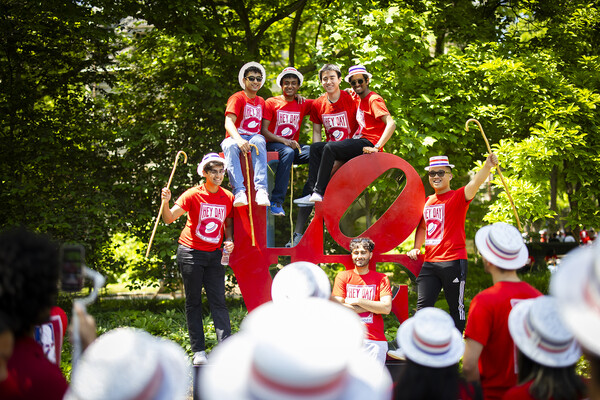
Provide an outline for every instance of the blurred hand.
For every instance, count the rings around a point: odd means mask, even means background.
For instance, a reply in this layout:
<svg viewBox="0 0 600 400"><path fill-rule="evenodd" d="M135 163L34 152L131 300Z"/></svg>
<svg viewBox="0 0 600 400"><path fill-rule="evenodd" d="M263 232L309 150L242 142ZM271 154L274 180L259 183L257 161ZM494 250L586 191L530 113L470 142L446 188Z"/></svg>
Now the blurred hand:
<svg viewBox="0 0 600 400"><path fill-rule="evenodd" d="M418 257L421 253L420 249L413 249L406 253L410 259L411 258L413 260L417 260L418 258Z"/></svg>

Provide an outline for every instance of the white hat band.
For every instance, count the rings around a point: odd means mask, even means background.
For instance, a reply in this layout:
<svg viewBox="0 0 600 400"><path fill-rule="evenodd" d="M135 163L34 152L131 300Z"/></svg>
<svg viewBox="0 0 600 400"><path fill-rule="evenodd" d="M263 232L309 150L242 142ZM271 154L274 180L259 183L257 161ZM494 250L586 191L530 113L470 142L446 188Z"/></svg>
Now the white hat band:
<svg viewBox="0 0 600 400"><path fill-rule="evenodd" d="M440 344L435 344L427 342L418 336L415 329L413 332L413 342L417 348L428 354L437 355L443 354L447 352L450 348L451 343L450 338L446 341Z"/></svg>

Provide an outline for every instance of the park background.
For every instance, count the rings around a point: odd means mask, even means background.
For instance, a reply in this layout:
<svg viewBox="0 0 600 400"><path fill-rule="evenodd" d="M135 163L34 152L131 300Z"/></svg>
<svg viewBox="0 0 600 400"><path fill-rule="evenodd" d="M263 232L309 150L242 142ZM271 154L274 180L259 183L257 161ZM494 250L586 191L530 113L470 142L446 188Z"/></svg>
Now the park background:
<svg viewBox="0 0 600 400"><path fill-rule="evenodd" d="M173 338L189 350L182 299L122 300L107 297L110 293L157 286L160 280L176 291L175 248L183 219L169 226L160 225L149 258L143 257L159 206L161 189L167 182L177 151L184 150L189 156L188 164L180 164L170 187L176 197L199 180L195 167L205 153L220 150L227 97L239 90L238 70L246 61L258 61L266 67L268 82L258 94L266 98L280 93L274 79L285 66L295 65L306 77L300 94L312 99L322 93L316 74L323 63L337 63L345 73L350 65L363 64L373 76L370 88L383 96L398 128L384 150L408 161L421 174L431 155L446 154L456 166L454 188L464 184L483 161L488 150L476 126L465 132L465 120L477 117L501 163L525 231L535 240L539 230L599 228L600 122L600 14L599 1L559 0L410 0L406 1L324 0L249 1L131 0L34 1L0 0L0 228L22 224L63 242L80 243L86 247L88 265L107 276L110 288L93 308L101 331L120 325L139 326L156 334ZM473 201L466 222L468 239L483 225L495 221L516 222L497 175ZM384 210L397 194L387 190L390 183L379 179L365 193L371 206ZM467 300L491 283L483 274L471 245ZM234 296L230 298L234 331L245 314L244 302ZM537 267L527 277L546 293L549 272ZM396 285L410 280L398 265L381 265ZM62 295L60 303L68 311L73 295ZM304 182L306 168L297 169L295 182ZM277 227L279 237L289 237L289 227ZM396 249L399 253L411 247L411 238ZM307 122L301 137L307 143L310 130ZM396 331L393 321L388 321L390 340ZM325 266L331 277L341 266ZM235 294L235 280L230 272L228 282ZM207 319L207 332L210 337L211 321ZM411 314L415 295L411 290ZM426 191L431 192L423 173ZM341 250L328 243L333 252Z"/></svg>

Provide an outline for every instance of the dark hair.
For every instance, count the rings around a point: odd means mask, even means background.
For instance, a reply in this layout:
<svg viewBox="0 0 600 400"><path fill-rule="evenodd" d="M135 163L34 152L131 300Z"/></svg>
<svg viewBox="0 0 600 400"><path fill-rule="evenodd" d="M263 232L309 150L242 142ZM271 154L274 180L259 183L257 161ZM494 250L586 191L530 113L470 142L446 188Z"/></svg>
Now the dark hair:
<svg viewBox="0 0 600 400"><path fill-rule="evenodd" d="M214 166L219 165L225 166L223 162L222 161L214 160L216 161L211 161L205 164L203 168L203 171L208 173L208 171L212 169Z"/></svg>
<svg viewBox="0 0 600 400"><path fill-rule="evenodd" d="M254 66L250 66L244 70L244 75L243 73L244 79L248 74L248 73L252 72L257 73L261 75L262 75L262 72L258 67Z"/></svg>
<svg viewBox="0 0 600 400"><path fill-rule="evenodd" d="M49 314L50 309L55 303L58 290L59 268L59 258L58 245L44 235L33 233L23 228L16 228L0 233L0 310L4 311L14 324L14 332L17 337L26 334L35 325L45 322Z"/></svg>
<svg viewBox="0 0 600 400"><path fill-rule="evenodd" d="M369 238L355 238L350 241L350 246L349 244L350 251L352 251L359 246L363 246L364 248L370 252L373 252L375 245L375 243Z"/></svg>
<svg viewBox="0 0 600 400"><path fill-rule="evenodd" d="M575 365L564 367L548 367L540 364L534 361L518 350L517 360L519 372L518 377L519 385L531 381L532 381L529 391L534 398L538 400L563 400L576 399L585 397L586 389L582 380L577 374L575 370Z"/></svg>
<svg viewBox="0 0 600 400"><path fill-rule="evenodd" d="M12 320L4 311L0 310L0 334L2 334L7 331L13 331L13 327Z"/></svg>
<svg viewBox="0 0 600 400"><path fill-rule="evenodd" d="M334 71L337 73L337 77L340 78L341 76L341 72L340 68L336 65L330 64L325 64L319 71L319 82L322 78L322 73L328 71Z"/></svg>
<svg viewBox="0 0 600 400"><path fill-rule="evenodd" d="M421 365L407 359L406 363L395 384L394 399L411 400L433 399L440 400L455 400L459 398L459 393L460 383L465 381L459 373L457 364L442 368L434 368ZM471 398L476 399L483 398L479 389L475 385Z"/></svg>
<svg viewBox="0 0 600 400"><path fill-rule="evenodd" d="M281 79L280 78L279 85L282 86L284 85L282 83L284 79L296 78L295 79L297 80L298 84L300 84L300 80L297 75L291 73L287 73L289 74L285 74Z"/></svg>

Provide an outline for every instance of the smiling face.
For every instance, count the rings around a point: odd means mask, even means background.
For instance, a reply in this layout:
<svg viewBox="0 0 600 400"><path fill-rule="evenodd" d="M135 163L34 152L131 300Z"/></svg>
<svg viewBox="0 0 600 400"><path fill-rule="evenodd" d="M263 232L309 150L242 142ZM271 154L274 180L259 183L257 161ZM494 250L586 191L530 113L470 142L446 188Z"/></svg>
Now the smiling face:
<svg viewBox="0 0 600 400"><path fill-rule="evenodd" d="M341 77L339 77L336 71L330 70L328 71L323 71L321 74L321 84L325 91L329 94L333 94L339 91L339 86L341 82Z"/></svg>
<svg viewBox="0 0 600 400"><path fill-rule="evenodd" d="M368 87L369 81L367 77L362 74L357 74L350 77L350 84L352 88L361 98L368 94Z"/></svg>
<svg viewBox="0 0 600 400"><path fill-rule="evenodd" d="M431 167L428 172L430 186L435 190L436 194L441 194L446 192L450 190L450 183L452 176L451 169L448 167ZM439 175L443 172L443 176Z"/></svg>
<svg viewBox="0 0 600 400"><path fill-rule="evenodd" d="M207 185L216 187L221 185L224 179L226 169L225 171L224 165L220 162L209 162L203 172L203 176L206 180Z"/></svg>
<svg viewBox="0 0 600 400"><path fill-rule="evenodd" d="M249 92L255 95L261 87L261 83L264 78L260 72L248 71L244 78L245 87L245 91Z"/></svg>
<svg viewBox="0 0 600 400"><path fill-rule="evenodd" d="M353 263L355 267L360 268L367 267L372 257L372 252L365 248L363 244L357 244L352 250L351 255Z"/></svg>
<svg viewBox="0 0 600 400"><path fill-rule="evenodd" d="M299 89L299 81L297 77L292 75L285 75L281 80L281 85L283 94L286 100L290 100L295 97Z"/></svg>

